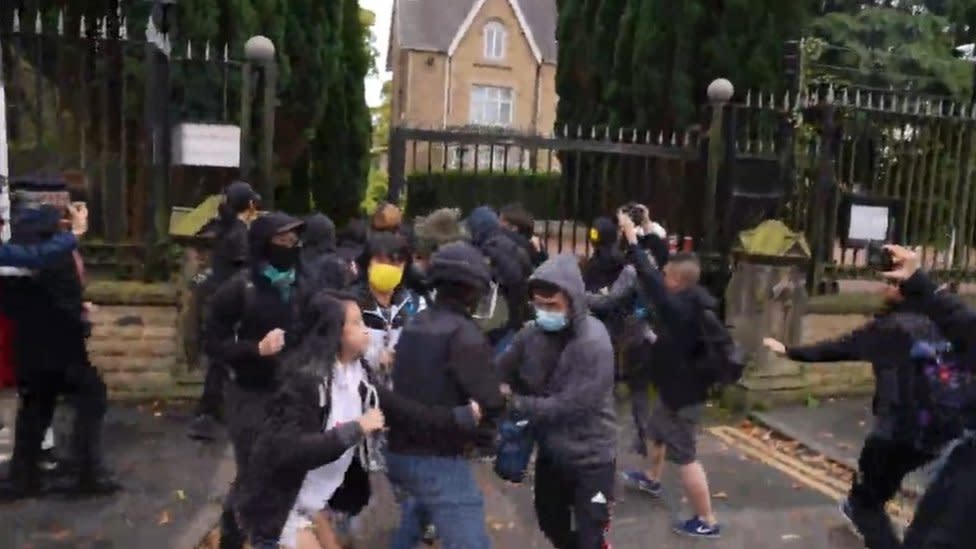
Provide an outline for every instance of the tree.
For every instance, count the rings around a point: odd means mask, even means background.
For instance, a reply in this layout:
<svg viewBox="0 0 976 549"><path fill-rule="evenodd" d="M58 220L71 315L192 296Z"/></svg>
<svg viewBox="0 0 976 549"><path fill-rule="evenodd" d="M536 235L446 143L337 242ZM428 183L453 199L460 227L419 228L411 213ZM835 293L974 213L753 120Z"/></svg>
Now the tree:
<svg viewBox="0 0 976 549"><path fill-rule="evenodd" d="M341 75L331 81L325 106L325 113L315 129L310 151L311 193L316 209L328 212L339 225L359 214L369 169L371 128L370 112L365 99L364 80L370 69L371 60L367 30L362 25L358 0L343 0L335 3L325 2L321 4L339 4L340 20L337 51L341 52L338 58Z"/></svg>

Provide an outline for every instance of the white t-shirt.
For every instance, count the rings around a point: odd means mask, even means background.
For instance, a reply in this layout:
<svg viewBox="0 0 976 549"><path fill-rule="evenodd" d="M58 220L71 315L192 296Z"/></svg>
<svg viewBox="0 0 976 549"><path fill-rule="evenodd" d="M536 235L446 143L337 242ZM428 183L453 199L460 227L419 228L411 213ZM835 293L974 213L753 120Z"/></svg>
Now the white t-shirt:
<svg viewBox="0 0 976 549"><path fill-rule="evenodd" d="M356 451L355 446L346 451L340 458L307 473L289 518L282 532L280 542L283 547L294 547L297 531L309 523L301 519L326 508L329 500L342 483ZM323 432L342 424L357 420L363 414L363 405L359 390L362 383L366 378L361 362L357 360L351 364L340 365L335 369L331 386L331 408Z"/></svg>

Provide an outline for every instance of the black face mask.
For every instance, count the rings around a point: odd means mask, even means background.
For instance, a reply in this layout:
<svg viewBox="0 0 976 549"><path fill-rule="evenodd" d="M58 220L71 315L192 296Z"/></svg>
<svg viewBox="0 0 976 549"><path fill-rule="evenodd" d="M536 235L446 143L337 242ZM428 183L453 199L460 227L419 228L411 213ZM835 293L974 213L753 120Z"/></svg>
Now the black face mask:
<svg viewBox="0 0 976 549"><path fill-rule="evenodd" d="M271 266L280 272L288 271L294 268L297 262L300 249L298 246L283 246L271 243L269 247L268 261Z"/></svg>

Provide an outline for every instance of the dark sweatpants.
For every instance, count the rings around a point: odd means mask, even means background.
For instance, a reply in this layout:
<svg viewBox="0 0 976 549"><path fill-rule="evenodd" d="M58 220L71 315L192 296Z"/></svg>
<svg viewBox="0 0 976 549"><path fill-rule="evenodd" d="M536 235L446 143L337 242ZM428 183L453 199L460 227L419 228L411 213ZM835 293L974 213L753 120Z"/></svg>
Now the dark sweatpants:
<svg viewBox="0 0 976 549"><path fill-rule="evenodd" d="M606 537L609 532L615 482L615 463L609 463L593 467L568 469L558 466L540 450L536 460L535 483L535 508L540 528L556 549L604 549L607 545Z"/></svg>
<svg viewBox="0 0 976 549"><path fill-rule="evenodd" d="M225 501L223 515L221 521L221 549L241 549L244 545L246 537L240 528L233 510L233 501L239 479L243 478L253 445L266 416L267 405L273 395L273 390L257 391L243 388L229 380L224 386L224 408L228 434L233 448L236 468L235 479L232 484Z"/></svg>
<svg viewBox="0 0 976 549"><path fill-rule="evenodd" d="M81 473L94 473L101 465L101 433L102 423L107 407L107 389L97 370L89 365L71 366L68 372L36 372L22 378L18 386L20 405L17 416L14 449L10 467L11 479L23 474L25 478L37 477L41 451L41 445L46 431L50 425L60 396L64 395L75 412L70 449L70 456Z"/></svg>
<svg viewBox="0 0 976 549"><path fill-rule="evenodd" d="M890 519L884 507L897 493L901 486L903 479L911 472L936 458L934 454L918 450L911 444L894 441L871 434L866 440L859 459L859 471L850 492L850 501L853 513L853 519L863 537L867 549L888 549L897 547L898 541Z"/></svg>
<svg viewBox="0 0 976 549"><path fill-rule="evenodd" d="M945 462L926 491L916 510L913 520L906 533L903 545L903 549L956 549L971 548L974 544L972 531L976 520L976 435L965 439L951 450Z"/></svg>

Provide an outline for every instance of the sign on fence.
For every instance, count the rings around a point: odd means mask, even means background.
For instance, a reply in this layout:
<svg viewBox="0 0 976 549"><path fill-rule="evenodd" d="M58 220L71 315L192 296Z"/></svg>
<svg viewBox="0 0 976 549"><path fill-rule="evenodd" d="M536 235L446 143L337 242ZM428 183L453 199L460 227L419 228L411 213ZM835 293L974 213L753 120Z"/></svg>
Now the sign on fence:
<svg viewBox="0 0 976 549"><path fill-rule="evenodd" d="M240 153L241 131L240 127L235 125L203 124L183 123L173 128L173 148L172 163L176 166L195 166L235 168L240 167Z"/></svg>

